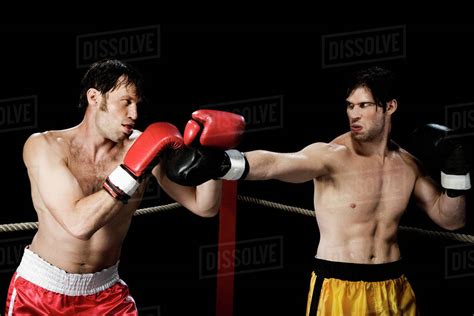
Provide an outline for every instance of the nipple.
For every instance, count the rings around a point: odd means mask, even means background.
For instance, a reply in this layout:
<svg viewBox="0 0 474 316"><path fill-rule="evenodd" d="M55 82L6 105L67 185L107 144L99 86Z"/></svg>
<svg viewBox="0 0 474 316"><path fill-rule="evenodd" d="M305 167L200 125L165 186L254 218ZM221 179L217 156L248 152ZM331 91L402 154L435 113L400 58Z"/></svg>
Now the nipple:
<svg viewBox="0 0 474 316"><path fill-rule="evenodd" d="M356 206L356 204L355 203L351 203L350 206L351 208L355 208Z"/></svg>

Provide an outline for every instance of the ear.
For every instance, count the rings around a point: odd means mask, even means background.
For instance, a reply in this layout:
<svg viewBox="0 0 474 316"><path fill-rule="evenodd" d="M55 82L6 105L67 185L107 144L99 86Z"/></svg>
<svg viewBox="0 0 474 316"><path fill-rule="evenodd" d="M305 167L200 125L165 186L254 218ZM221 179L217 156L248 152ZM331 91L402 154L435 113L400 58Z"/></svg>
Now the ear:
<svg viewBox="0 0 474 316"><path fill-rule="evenodd" d="M87 96L88 104L94 106L100 104L101 94L97 89L91 88L87 90Z"/></svg>
<svg viewBox="0 0 474 316"><path fill-rule="evenodd" d="M387 102L386 111L387 114L391 115L397 110L398 104L398 103L396 99L392 99L391 101Z"/></svg>

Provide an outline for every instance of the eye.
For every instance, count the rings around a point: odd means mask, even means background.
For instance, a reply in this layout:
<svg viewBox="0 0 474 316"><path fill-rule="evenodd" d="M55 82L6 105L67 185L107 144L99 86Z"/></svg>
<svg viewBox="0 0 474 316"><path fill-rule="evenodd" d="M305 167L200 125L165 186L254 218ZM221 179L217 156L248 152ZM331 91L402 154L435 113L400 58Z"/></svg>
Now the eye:
<svg viewBox="0 0 474 316"><path fill-rule="evenodd" d="M351 102L346 102L346 109L351 110L354 108L354 104L350 103Z"/></svg>
<svg viewBox="0 0 474 316"><path fill-rule="evenodd" d="M366 108L370 106L375 105L375 103L371 102L364 102L360 104L360 107L363 108L361 109Z"/></svg>

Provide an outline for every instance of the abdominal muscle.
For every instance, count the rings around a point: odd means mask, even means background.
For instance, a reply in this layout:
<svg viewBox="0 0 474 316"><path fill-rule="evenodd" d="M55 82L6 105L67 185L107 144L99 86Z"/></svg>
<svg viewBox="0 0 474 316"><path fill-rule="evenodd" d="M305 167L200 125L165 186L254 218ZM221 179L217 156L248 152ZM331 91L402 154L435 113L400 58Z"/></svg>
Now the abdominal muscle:
<svg viewBox="0 0 474 316"><path fill-rule="evenodd" d="M314 202L320 234L320 239L316 255L317 258L333 261L368 264L388 263L399 260L401 256L397 241L397 235L399 222L408 204L415 180L415 176L411 169L399 157L398 153L389 156L382 165L370 159L347 160L342 166L338 166L330 175L315 179Z"/></svg>
<svg viewBox="0 0 474 316"><path fill-rule="evenodd" d="M121 221L114 220L109 223L100 229L88 240L81 240L72 236L61 227L50 214L43 213L40 218L40 226L29 248L33 252L49 263L70 273L92 273L97 272L114 265L118 262L120 255L122 244L129 227L131 218L127 220L122 219Z"/></svg>
<svg viewBox="0 0 474 316"><path fill-rule="evenodd" d="M374 222L366 223L335 225L320 224L320 239L316 256L317 258L331 261L355 263L368 264L375 264L393 262L400 259L400 253L398 245L396 241L396 224L387 226L383 229L381 223Z"/></svg>

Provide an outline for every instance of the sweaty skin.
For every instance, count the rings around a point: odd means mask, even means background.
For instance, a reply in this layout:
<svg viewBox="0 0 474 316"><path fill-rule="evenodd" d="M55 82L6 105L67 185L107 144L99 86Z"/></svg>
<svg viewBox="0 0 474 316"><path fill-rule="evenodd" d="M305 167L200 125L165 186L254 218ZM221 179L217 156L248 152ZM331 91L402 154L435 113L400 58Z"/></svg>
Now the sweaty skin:
<svg viewBox="0 0 474 316"><path fill-rule="evenodd" d="M420 206L435 223L444 228L452 230L462 227L465 222L465 197L450 198L423 172L418 161L414 157L390 140L391 117L397 106L396 100L389 102L386 111L375 105L371 92L366 87L359 87L352 92L347 100L347 110L351 131L339 136L329 143L314 143L295 153L280 153L258 150L246 153L250 168L247 180L277 179L286 182L299 183L312 180L314 184L314 204L320 236L316 257L325 260L356 263L384 263L396 261L401 257L397 241L398 224L412 194Z"/></svg>
<svg viewBox="0 0 474 316"><path fill-rule="evenodd" d="M33 134L25 143L23 155L30 179L33 204L38 215L39 227L29 248L48 262L70 273L93 273L113 265L119 260L122 244L130 225L132 216L138 206L143 195L146 184L145 179L127 205L115 200L102 188L102 184L107 177L123 160L125 154L140 133L132 129L137 118L137 97L134 85L121 84L104 95L92 88L88 92L89 105L83 122L77 126L70 129ZM166 178L159 165L151 171L162 187L174 200L198 215L206 217L216 215L220 202L221 181L209 181L197 187L181 187Z"/></svg>

